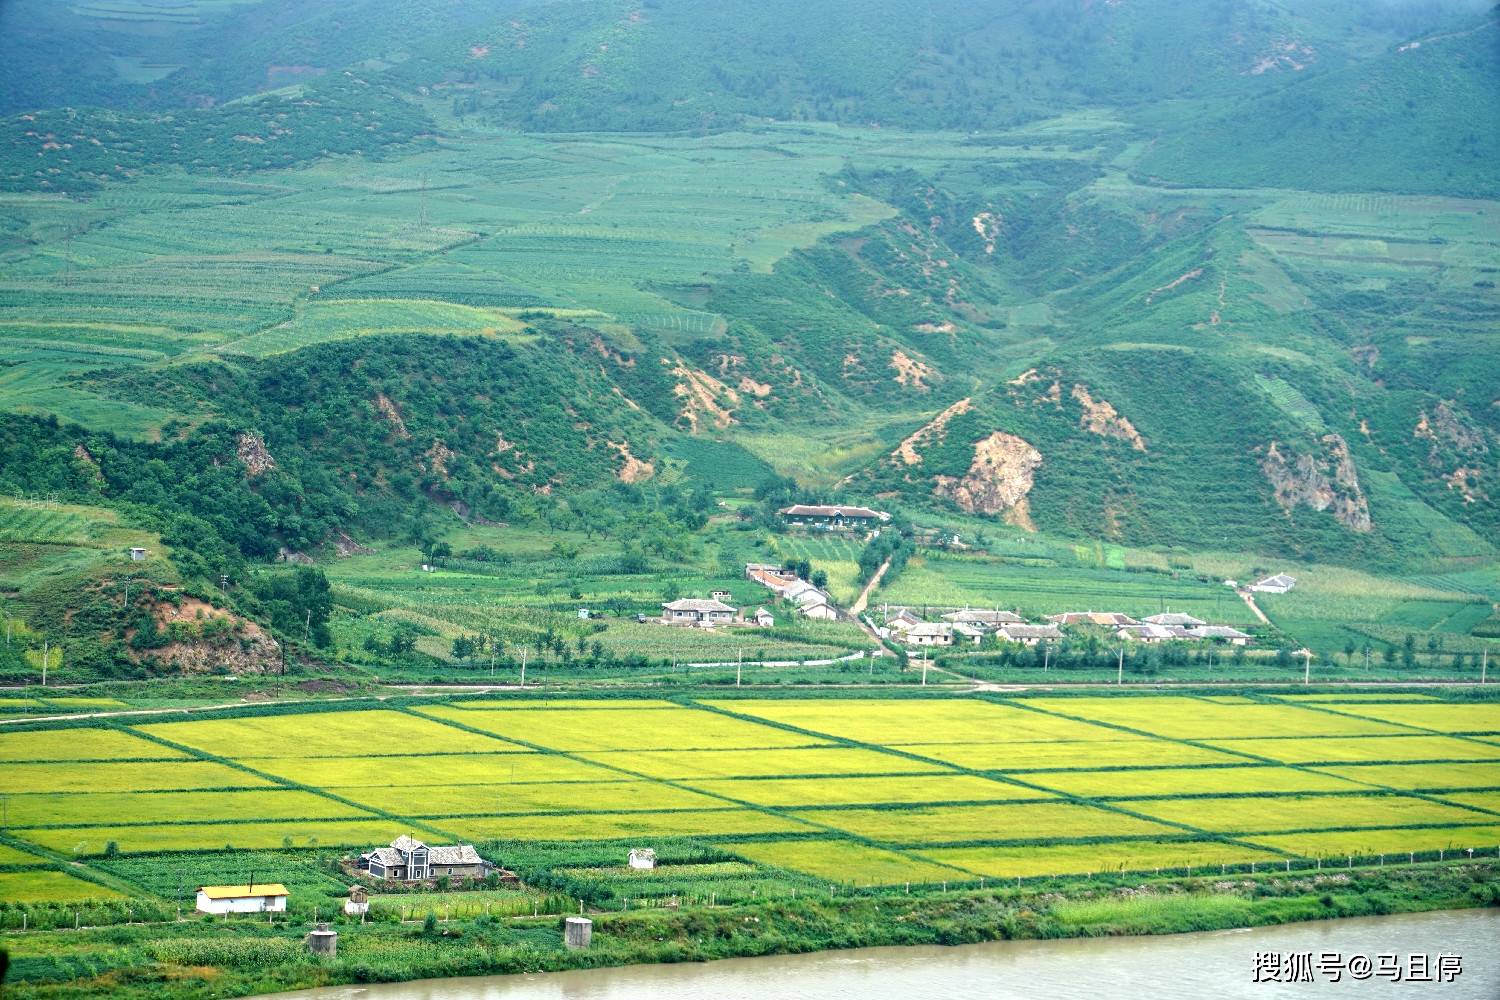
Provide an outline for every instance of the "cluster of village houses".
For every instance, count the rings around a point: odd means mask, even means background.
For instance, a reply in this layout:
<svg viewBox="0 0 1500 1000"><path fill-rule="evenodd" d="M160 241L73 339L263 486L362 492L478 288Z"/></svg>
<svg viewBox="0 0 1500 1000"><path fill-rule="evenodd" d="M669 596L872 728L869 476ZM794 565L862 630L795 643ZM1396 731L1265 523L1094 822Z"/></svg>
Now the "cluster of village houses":
<svg viewBox="0 0 1500 1000"><path fill-rule="evenodd" d="M741 625L768 628L775 625L774 615L763 606L742 614L741 609L729 604L730 592L720 590L711 592L708 598L685 598L663 603L662 624L706 628ZM795 571L768 564L750 563L745 568L745 577L764 586L777 597L788 602L799 616L820 620L837 620L841 615L828 593L798 577Z"/></svg>
<svg viewBox="0 0 1500 1000"><path fill-rule="evenodd" d="M879 629L881 636L914 647L947 647L966 644L978 646L990 635L1001 641L1033 646L1045 641L1060 641L1065 637L1062 629L1088 627L1108 630L1118 639L1151 644L1168 641L1197 641L1214 640L1242 646L1252 640L1249 634L1228 626L1208 624L1190 615L1174 612L1165 612L1138 620L1117 612L1070 612L1048 616L1043 623L1032 623L1011 611L965 608L942 614L940 621L926 622L909 608L898 608L887 612L884 625Z"/></svg>
<svg viewBox="0 0 1500 1000"><path fill-rule="evenodd" d="M908 607L887 612L884 625L876 629L881 637L916 647L978 645L992 635L1000 641L1032 646L1041 642L1063 640L1065 629L1083 627L1108 630L1117 639L1148 644L1175 641L1216 641L1243 647L1253 640L1249 634L1230 626L1207 623L1189 614L1166 611L1137 620L1119 612L1067 612L1048 616L1036 624L1011 611L961 608L941 615L941 621L926 622ZM664 603L661 620L663 624L709 628L721 626L774 626L774 616L764 606L746 614L729 603L728 591L713 591L708 598L686 598ZM840 618L840 611L826 592L798 576L795 571L770 564L750 563L745 566L745 578L761 585L803 617L828 620ZM796 504L779 511L786 524L810 530L877 533L891 515L865 507ZM1224 582L1242 593L1286 593L1297 583L1293 577L1277 573L1242 588L1231 580Z"/></svg>

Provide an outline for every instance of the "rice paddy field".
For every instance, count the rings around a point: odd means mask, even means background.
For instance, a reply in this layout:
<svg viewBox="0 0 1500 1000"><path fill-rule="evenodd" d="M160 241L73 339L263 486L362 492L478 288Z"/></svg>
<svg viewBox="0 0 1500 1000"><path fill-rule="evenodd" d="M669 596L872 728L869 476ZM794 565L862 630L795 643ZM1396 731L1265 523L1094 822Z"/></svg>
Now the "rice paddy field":
<svg viewBox="0 0 1500 1000"><path fill-rule="evenodd" d="M433 843L474 842L501 865L550 868L601 886L626 878L625 849L656 845L683 873L609 891L647 896L709 885L762 884L898 885L1164 869L1289 864L1500 848L1500 702L1368 697L1182 696L999 696L604 699L488 696L474 700L168 721L54 724L0 735L0 888L8 899L63 902L114 898L134 883L142 896L162 895L155 883L132 882L152 858L262 851L288 862L303 852L352 852L411 833Z"/></svg>

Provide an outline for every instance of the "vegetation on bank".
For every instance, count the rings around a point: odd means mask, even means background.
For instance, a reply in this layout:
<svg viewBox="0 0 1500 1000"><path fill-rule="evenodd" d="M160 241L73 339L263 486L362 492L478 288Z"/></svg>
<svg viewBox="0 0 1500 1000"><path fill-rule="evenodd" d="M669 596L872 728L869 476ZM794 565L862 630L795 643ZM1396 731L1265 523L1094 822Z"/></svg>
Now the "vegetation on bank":
<svg viewBox="0 0 1500 1000"><path fill-rule="evenodd" d="M340 924L339 958L311 959L300 941L305 925L265 924L243 919L15 935L2 939L12 956L8 991L19 998L84 998L105 985L119 997L237 996L333 984L535 972L625 964L692 961L886 945L963 944L993 940L1181 932L1450 908L1500 905L1500 875L1492 862L1399 869L1362 869L1322 874L1237 876L1234 880L1097 876L1085 881L945 892L929 888L906 894L819 894L706 908L595 913L593 947L574 953L561 948L560 918L467 918L395 924Z"/></svg>

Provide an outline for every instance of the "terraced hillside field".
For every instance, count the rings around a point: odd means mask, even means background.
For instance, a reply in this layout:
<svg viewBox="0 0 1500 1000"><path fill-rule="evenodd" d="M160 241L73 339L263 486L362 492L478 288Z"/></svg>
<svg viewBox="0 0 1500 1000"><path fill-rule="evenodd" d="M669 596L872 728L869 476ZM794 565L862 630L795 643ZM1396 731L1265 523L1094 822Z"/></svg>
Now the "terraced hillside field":
<svg viewBox="0 0 1500 1000"><path fill-rule="evenodd" d="M409 832L434 842L477 841L502 864L541 856L564 868L602 842L664 845L760 876L872 885L1257 864L1465 849L1500 851L1500 703L1370 696L1333 700L1185 696L984 698L495 699L193 720L0 732L0 795L7 799L6 843L26 894L39 899L105 897L118 889L63 878L59 862L78 859L80 880L120 855L368 847ZM651 896L646 881L628 891Z"/></svg>

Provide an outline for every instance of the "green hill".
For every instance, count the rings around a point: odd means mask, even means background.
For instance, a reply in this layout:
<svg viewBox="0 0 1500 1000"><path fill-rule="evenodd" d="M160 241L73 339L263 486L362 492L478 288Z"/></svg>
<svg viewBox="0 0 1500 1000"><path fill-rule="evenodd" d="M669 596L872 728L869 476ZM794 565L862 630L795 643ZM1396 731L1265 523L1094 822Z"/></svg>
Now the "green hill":
<svg viewBox="0 0 1500 1000"><path fill-rule="evenodd" d="M1494 95L1500 91L1500 17L1499 13L1478 24L1406 42L1375 59L1296 82L1282 90L1231 103L1228 109L1184 124L1174 111L1151 112L1141 117L1166 133L1135 166L1136 175L1157 181L1206 186L1266 186L1322 190L1431 192L1493 199L1500 190L1495 164L1500 158L1500 118L1494 111Z"/></svg>
<svg viewBox="0 0 1500 1000"><path fill-rule="evenodd" d="M731 521L772 473L796 480L803 494L878 500L923 518L999 524L1085 542L1447 570L1491 558L1500 539L1500 458L1497 131L1496 15L1481 5L1130 2L761 4L604 0L538 6L247 2L135 10L151 30L128 30L88 5L48 12L27 29L39 46L0 67L12 101L0 129L0 402L8 447L0 489L118 508L161 537L190 581L286 554L437 534L456 523L568 524L631 509L660 537L701 531L709 509ZM768 523L755 507L734 523L758 531Z"/></svg>

